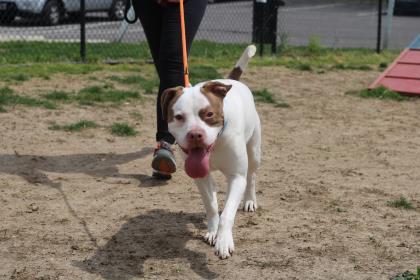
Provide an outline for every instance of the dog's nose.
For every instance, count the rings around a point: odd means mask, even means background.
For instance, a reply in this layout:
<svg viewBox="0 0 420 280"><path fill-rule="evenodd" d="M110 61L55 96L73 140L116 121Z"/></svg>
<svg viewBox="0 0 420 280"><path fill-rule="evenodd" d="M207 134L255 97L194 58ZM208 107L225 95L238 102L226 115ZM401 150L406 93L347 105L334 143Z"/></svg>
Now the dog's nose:
<svg viewBox="0 0 420 280"><path fill-rule="evenodd" d="M203 131L199 130L192 130L187 134L187 138L189 142L200 142L204 141L204 135Z"/></svg>

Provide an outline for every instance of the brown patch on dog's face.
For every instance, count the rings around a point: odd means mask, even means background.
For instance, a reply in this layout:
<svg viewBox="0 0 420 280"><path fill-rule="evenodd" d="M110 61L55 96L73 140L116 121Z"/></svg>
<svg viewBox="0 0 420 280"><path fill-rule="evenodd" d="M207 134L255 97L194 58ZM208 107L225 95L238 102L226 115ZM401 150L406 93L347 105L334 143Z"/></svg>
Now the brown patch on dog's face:
<svg viewBox="0 0 420 280"><path fill-rule="evenodd" d="M207 124L210 126L223 126L224 122L223 105L223 100L232 86L230 85L226 85L222 83L218 82L206 82L201 89L202 94L207 98L210 104L209 106L200 110L199 113L200 118Z"/></svg>
<svg viewBox="0 0 420 280"><path fill-rule="evenodd" d="M164 120L168 122L168 123L173 121L174 119L174 113L172 108L173 106L182 94L183 92L183 87L179 86L180 87L170 88L165 90L162 94L161 98L162 116Z"/></svg>

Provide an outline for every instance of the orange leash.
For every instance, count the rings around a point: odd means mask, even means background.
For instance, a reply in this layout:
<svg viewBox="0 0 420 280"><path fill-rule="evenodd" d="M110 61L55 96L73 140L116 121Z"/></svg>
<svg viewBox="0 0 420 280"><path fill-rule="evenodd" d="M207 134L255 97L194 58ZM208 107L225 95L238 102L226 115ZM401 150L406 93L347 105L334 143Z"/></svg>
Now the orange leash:
<svg viewBox="0 0 420 280"><path fill-rule="evenodd" d="M183 0L180 0L180 19L181 25L182 45L183 57L184 77L184 81L185 87L189 87L190 85L189 79L188 62L187 46L186 39L185 20L184 9L184 5Z"/></svg>

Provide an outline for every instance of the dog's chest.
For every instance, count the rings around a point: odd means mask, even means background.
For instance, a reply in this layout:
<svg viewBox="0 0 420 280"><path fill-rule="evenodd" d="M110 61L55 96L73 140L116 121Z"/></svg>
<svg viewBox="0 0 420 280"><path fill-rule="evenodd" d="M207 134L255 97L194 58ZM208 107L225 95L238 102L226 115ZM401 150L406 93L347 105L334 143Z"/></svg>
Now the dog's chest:
<svg viewBox="0 0 420 280"><path fill-rule="evenodd" d="M235 160L237 151L234 150L234 146L233 146L228 142L227 137L220 137L215 145L210 157L210 169L213 170L218 170L222 171L226 170L231 169L230 167L235 164Z"/></svg>

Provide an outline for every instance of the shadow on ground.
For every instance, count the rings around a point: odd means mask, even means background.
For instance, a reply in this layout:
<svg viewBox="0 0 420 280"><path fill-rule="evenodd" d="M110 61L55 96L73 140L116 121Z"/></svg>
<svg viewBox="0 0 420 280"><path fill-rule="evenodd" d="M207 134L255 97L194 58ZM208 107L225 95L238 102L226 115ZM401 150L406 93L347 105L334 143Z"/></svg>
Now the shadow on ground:
<svg viewBox="0 0 420 280"><path fill-rule="evenodd" d="M34 184L42 184L57 188L61 186L61 183L52 181L44 172L60 173L64 174L71 173L83 173L91 176L100 178L109 177L127 179L134 179L140 181L140 187L152 187L167 184L162 181L157 181L147 175L141 174L120 174L117 166L132 161L144 158L153 152L153 148L143 148L141 151L123 154L116 154L112 153L106 154L82 154L51 156L23 155L17 154L12 154L0 155L0 173L3 173L20 176L29 183Z"/></svg>
<svg viewBox="0 0 420 280"><path fill-rule="evenodd" d="M92 257L81 262L73 262L74 265L90 273L99 275L106 279L118 280L144 276L144 270L149 268L144 267L144 263L149 259L157 260L162 259L166 260L171 259L186 259L190 264L192 270L199 276L206 279L213 279L218 276L207 268L207 258L206 254L193 251L185 247L188 241L194 239L199 239L187 227L188 224L192 224L197 228L202 230L206 228L203 222L204 218L204 214L192 213L174 213L162 210L153 210L144 215L137 216L129 220L121 228L104 246L98 248ZM154 268L154 273L159 273L158 269ZM174 276L176 276L176 267L174 267Z"/></svg>
<svg viewBox="0 0 420 280"><path fill-rule="evenodd" d="M71 215L83 225L85 233L88 235L93 245L98 249L98 245L95 238L89 229L85 220L81 218L63 190L61 181L52 181L44 172L61 173L83 173L95 177L103 178L109 177L116 178L135 179L140 182L140 187L156 187L166 185L167 181L156 180L150 176L142 174L120 174L117 165L124 164L131 161L143 158L152 153L153 149L149 148L145 148L138 152L123 154L78 154L72 155L50 156L22 155L16 153L13 155L8 154L4 155L0 155L0 174L4 173L21 177L29 183L35 185L41 184L46 185L55 189L60 193Z"/></svg>
<svg viewBox="0 0 420 280"><path fill-rule="evenodd" d="M196 236L188 229L188 225L192 224L198 229L202 230L206 228L203 222L204 214L173 213L162 210L154 210L131 219L103 246L99 246L84 220L80 217L62 189L62 182L50 179L45 172L64 174L69 173L83 173L95 177L106 177L135 179L140 180L140 187L152 187L166 184L166 182L153 180L150 176L139 174L119 174L118 165L144 158L153 152L149 147L137 152L122 154L84 154L53 156L43 156L12 154L0 155L0 173L4 173L19 176L34 185L41 184L55 188L62 194L64 201L72 215L84 225L84 230L91 240L97 251L90 259L73 264L78 267L93 274L99 275L106 279L128 279L132 277L140 277L144 275L143 270L144 262L148 259L186 259L190 264L192 270L202 278L212 279L218 276L207 268L207 254L192 251L186 247L187 241L200 238Z"/></svg>

